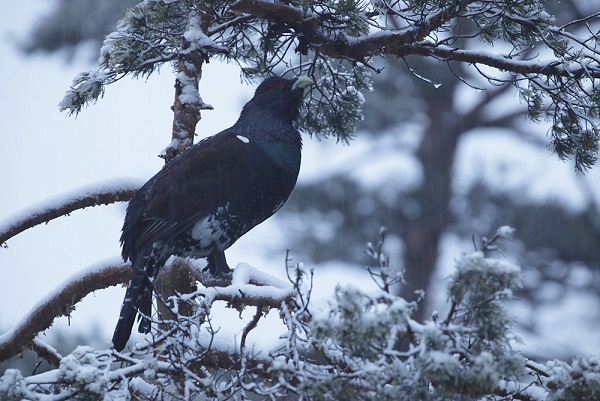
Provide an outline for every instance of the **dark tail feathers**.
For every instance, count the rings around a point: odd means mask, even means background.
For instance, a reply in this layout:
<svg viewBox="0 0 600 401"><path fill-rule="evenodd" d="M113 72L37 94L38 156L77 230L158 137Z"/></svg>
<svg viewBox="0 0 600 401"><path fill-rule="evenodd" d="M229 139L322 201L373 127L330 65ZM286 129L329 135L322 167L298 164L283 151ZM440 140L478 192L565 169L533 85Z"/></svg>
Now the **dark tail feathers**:
<svg viewBox="0 0 600 401"><path fill-rule="evenodd" d="M149 263L149 258L140 255L133 264L133 274L128 286L121 310L119 319L113 335L112 341L115 349L120 352L125 346L131 334L134 321L138 312L140 313L142 319L137 330L142 333L148 333L151 327L151 323L149 319L151 315L152 299L152 283L148 273ZM149 268L151 270L158 270Z"/></svg>

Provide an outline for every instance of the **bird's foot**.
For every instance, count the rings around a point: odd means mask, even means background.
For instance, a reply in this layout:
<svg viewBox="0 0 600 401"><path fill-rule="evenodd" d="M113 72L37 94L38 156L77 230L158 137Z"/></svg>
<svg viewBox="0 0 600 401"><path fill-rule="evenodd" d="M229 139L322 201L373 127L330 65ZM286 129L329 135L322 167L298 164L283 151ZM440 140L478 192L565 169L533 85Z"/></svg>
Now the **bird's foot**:
<svg viewBox="0 0 600 401"><path fill-rule="evenodd" d="M209 271L209 267L203 269L200 281L205 287L225 287L231 285L232 280L233 276L233 270L225 271L219 271L216 275Z"/></svg>
<svg viewBox="0 0 600 401"><path fill-rule="evenodd" d="M231 277L232 271L227 264L224 252L215 247L212 252L208 255L207 260L207 266L202 271L209 271L211 275L216 277L223 276L229 274Z"/></svg>
<svg viewBox="0 0 600 401"><path fill-rule="evenodd" d="M204 273L209 272L212 276L217 277L227 277L231 278L233 271L234 270L230 269L226 264L226 268L222 268L218 269L210 264L203 268L202 271Z"/></svg>

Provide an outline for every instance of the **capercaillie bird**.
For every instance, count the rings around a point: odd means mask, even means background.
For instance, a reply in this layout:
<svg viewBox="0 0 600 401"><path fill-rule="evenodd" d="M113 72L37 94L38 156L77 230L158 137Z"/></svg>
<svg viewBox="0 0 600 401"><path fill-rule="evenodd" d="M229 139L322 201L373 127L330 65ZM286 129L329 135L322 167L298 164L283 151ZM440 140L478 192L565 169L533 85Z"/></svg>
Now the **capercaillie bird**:
<svg viewBox="0 0 600 401"><path fill-rule="evenodd" d="M296 126L303 100L303 89L313 82L308 76L291 80L275 76L266 79L258 86L252 99L244 106L237 122L231 127L192 146L176 157L139 189L128 205L121 236L123 259L131 261L133 270L112 340L115 350L122 350L129 339L136 315L140 315L139 332L149 333L154 278L170 256L206 258L211 275L223 275L231 272L223 252L248 231L274 214L286 201L295 185L300 168L302 139Z"/></svg>

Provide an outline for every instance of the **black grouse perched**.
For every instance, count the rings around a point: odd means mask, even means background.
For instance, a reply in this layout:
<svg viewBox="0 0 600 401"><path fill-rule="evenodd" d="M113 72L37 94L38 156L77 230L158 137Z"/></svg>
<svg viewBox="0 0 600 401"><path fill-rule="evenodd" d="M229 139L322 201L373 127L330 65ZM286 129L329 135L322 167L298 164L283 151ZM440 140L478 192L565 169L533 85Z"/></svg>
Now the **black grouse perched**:
<svg viewBox="0 0 600 401"><path fill-rule="evenodd" d="M116 350L122 350L129 338L136 315L142 315L138 330L145 333L149 332L154 277L171 255L207 259L209 272L214 275L222 275L230 272L223 252L248 231L274 214L286 201L296 183L301 161L301 136L295 126L302 105L303 89L313 81L306 77L290 80L271 76L258 86L252 99L244 106L239 118L233 126L204 140L184 151L141 187L128 206L121 237L123 258L132 262L133 270L112 341Z"/></svg>

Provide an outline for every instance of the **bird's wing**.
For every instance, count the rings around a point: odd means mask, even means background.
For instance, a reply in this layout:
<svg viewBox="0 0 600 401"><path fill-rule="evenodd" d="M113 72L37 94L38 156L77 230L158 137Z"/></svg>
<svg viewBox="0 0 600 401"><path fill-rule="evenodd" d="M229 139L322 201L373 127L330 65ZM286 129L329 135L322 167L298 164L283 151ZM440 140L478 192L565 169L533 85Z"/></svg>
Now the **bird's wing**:
<svg viewBox="0 0 600 401"><path fill-rule="evenodd" d="M244 177L243 170L247 169L249 156L247 139L239 136L232 130L226 130L219 134L205 139L180 155L150 180L140 191L129 205L122 238L124 256L130 256L159 240L167 240L189 229L195 222L225 205L230 197L244 185Z"/></svg>

